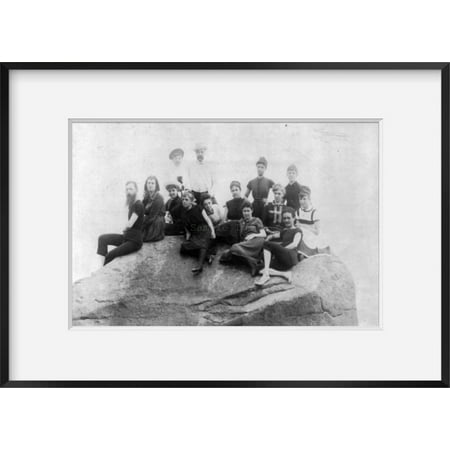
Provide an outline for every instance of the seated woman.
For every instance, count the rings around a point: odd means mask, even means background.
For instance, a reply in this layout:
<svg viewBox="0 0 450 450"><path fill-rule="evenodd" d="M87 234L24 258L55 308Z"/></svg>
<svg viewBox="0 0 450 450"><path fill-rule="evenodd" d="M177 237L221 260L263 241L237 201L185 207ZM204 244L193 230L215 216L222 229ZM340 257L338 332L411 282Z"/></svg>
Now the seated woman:
<svg viewBox="0 0 450 450"><path fill-rule="evenodd" d="M283 225L282 215L283 209L285 206L284 201L285 193L285 189L282 185L277 183L272 188L273 193L274 197L274 201L269 203L264 207L263 216L263 221L267 233L270 234L277 232L281 230Z"/></svg>
<svg viewBox="0 0 450 450"><path fill-rule="evenodd" d="M164 199L159 192L160 189L158 181L155 176L149 176L146 181L144 187L144 196L143 200L144 210L143 237L144 242L152 242L162 240L164 237L165 219L164 221L165 211Z"/></svg>
<svg viewBox="0 0 450 450"><path fill-rule="evenodd" d="M301 186L299 197L300 199L300 207L296 221L296 225L302 232L303 237L298 252L303 257L308 257L319 253L318 244L318 239L320 231L320 220L317 211L313 206L311 200L311 189L306 186Z"/></svg>
<svg viewBox="0 0 450 450"><path fill-rule="evenodd" d="M239 181L234 180L230 184L230 190L232 199L226 202L224 209L224 221L228 221L235 220L239 221L242 217L242 206L247 200L241 196L241 185Z"/></svg>
<svg viewBox="0 0 450 450"><path fill-rule="evenodd" d="M258 265L261 259L261 255L266 235L262 221L258 218L252 216L253 211L253 207L251 203L247 202L242 206L242 213L243 217L240 221L240 242L232 245L230 249L222 254L220 262L225 263L232 262L234 256L246 262L250 267L252 276L256 276L258 272Z"/></svg>
<svg viewBox="0 0 450 450"><path fill-rule="evenodd" d="M240 227L239 222L242 217L242 206L247 200L241 196L241 185L239 181L231 181L230 188L232 199L226 202L223 215L223 222L216 228L216 233L218 240L224 241L230 245L239 242Z"/></svg>
<svg viewBox="0 0 450 450"><path fill-rule="evenodd" d="M195 197L191 192L185 191L182 196L182 201L183 209L181 219L186 231L186 240L181 244L180 253L190 255L198 255L198 265L191 270L196 275L202 272L205 259L211 244L211 239L215 239L215 231L212 223L205 210L202 210L200 206L195 204Z"/></svg>
<svg viewBox="0 0 450 450"><path fill-rule="evenodd" d="M290 269L298 263L298 248L301 242L302 234L300 230L294 225L295 215L295 209L286 206L283 212L283 220L284 228L280 231L268 236L263 245L264 267L261 278L254 283L262 287L270 278L270 276L280 276L286 278L290 283L292 280L292 272ZM276 237L280 237L281 242L275 242L271 241Z"/></svg>
<svg viewBox="0 0 450 450"><path fill-rule="evenodd" d="M182 208L182 202L179 193L180 188L178 184L174 182L166 185L166 189L169 194L169 198L165 205L165 225L164 234L167 236L179 235L183 235L185 231L181 218Z"/></svg>
<svg viewBox="0 0 450 450"><path fill-rule="evenodd" d="M122 234L103 234L98 239L98 245L97 254L103 257L103 265L107 264L117 257L132 253L138 251L142 246L142 234L141 230L144 216L144 208L142 202L136 198L138 190L136 182L130 181L126 183L126 200L128 208L128 221ZM117 247L108 252L108 244Z"/></svg>

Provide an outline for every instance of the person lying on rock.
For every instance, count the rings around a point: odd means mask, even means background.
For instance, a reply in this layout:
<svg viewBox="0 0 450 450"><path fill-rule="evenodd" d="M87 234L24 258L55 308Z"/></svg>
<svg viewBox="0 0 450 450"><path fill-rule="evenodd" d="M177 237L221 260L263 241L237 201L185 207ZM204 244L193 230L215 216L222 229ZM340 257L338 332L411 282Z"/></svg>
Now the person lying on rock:
<svg viewBox="0 0 450 450"><path fill-rule="evenodd" d="M165 226L164 233L166 236L181 235L185 234L184 226L181 219L182 210L183 210L181 198L179 195L180 186L175 182L171 182L166 185L166 190L168 191L169 197L165 205Z"/></svg>
<svg viewBox="0 0 450 450"><path fill-rule="evenodd" d="M204 209L197 205L193 193L185 191L182 196L182 201L183 209L181 217L182 222L186 231L186 239L181 245L179 253L189 255L198 255L198 265L191 270L196 275L202 272L204 263L211 245L211 239L215 239L215 232L214 227L209 217Z"/></svg>
<svg viewBox="0 0 450 450"><path fill-rule="evenodd" d="M282 185L277 183L272 188L274 198L273 202L268 203L264 208L263 215L263 222L265 227L266 233L270 235L270 234L281 231L283 227L283 222L282 215L285 204L284 200L285 194L285 189Z"/></svg>
<svg viewBox="0 0 450 450"><path fill-rule="evenodd" d="M240 241L240 226L239 222L242 217L242 206L247 200L241 196L241 183L235 180L230 183L230 191L232 196L231 200L227 201L224 207L223 221L216 229L216 233L217 239L231 245Z"/></svg>
<svg viewBox="0 0 450 450"><path fill-rule="evenodd" d="M248 202L242 206L242 213L243 217L240 221L240 242L232 245L230 249L222 254L220 261L222 263L233 263L234 258L245 261L250 267L252 276L256 276L258 273L262 250L266 233L261 219L252 216L253 208L252 203Z"/></svg>
<svg viewBox="0 0 450 450"><path fill-rule="evenodd" d="M263 247L264 267L261 278L254 283L261 286L268 282L271 276L278 276L286 278L290 284L292 281L292 273L291 269L298 263L298 249L300 245L302 237L302 233L300 229L296 227L294 223L295 217L295 210L290 207L285 207L282 216L284 227L282 230L268 236L264 242ZM281 239L281 242L272 242L276 238Z"/></svg>
<svg viewBox="0 0 450 450"><path fill-rule="evenodd" d="M137 183L133 181L126 182L126 203L128 207L128 221L122 234L104 234L99 236L97 254L103 258L103 265L110 263L115 258L138 251L142 247L143 237L141 232L144 215L144 207L142 202L137 199L138 188ZM117 247L108 252L108 245Z"/></svg>
<svg viewBox="0 0 450 450"><path fill-rule="evenodd" d="M165 219L164 221L165 211L165 207L164 200L161 194L158 179L152 175L146 179L144 187L144 196L143 201L144 209L143 238L144 242L154 242L164 239Z"/></svg>

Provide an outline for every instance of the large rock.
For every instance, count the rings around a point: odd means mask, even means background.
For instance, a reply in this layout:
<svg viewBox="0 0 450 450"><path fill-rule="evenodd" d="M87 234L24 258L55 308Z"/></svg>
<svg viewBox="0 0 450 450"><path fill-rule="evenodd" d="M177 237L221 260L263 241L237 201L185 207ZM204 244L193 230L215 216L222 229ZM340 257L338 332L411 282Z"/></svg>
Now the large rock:
<svg viewBox="0 0 450 450"><path fill-rule="evenodd" d="M224 266L218 263L218 258L198 276L193 276L191 270L195 262L193 258L180 256L178 251L181 241L180 237L166 237L163 241L147 244L137 253L118 258L89 277L73 283L72 325L308 325L321 326L326 325L357 326L357 318L354 283L348 270L335 255L318 255L303 261L294 268L292 285L278 277L273 277L263 288L256 287L247 267Z"/></svg>

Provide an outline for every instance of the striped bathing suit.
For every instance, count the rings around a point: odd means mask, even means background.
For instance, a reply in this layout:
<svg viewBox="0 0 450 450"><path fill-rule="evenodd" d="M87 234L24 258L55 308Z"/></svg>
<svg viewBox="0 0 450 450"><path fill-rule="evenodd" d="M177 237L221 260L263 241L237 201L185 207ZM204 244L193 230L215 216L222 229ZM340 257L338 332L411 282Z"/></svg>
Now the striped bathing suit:
<svg viewBox="0 0 450 450"><path fill-rule="evenodd" d="M305 256L311 256L318 253L318 237L312 230L315 223L320 220L316 209L312 208L308 210L304 210L300 208L298 212L297 219L300 224L301 229L303 233L303 237L299 248L299 252Z"/></svg>

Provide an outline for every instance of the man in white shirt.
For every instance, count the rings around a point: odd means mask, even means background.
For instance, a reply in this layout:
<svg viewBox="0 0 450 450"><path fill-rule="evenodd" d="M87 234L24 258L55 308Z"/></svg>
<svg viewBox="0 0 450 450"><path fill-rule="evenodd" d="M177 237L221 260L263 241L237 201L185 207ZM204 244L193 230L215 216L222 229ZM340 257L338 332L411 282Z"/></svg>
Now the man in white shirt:
<svg viewBox="0 0 450 450"><path fill-rule="evenodd" d="M188 173L190 188L195 197L197 204L201 205L202 196L209 195L213 198L215 204L214 191L215 186L214 181L214 173L210 164L205 161L205 154L207 150L207 146L203 144L197 144L194 149L196 154L196 161L191 164L189 168Z"/></svg>

